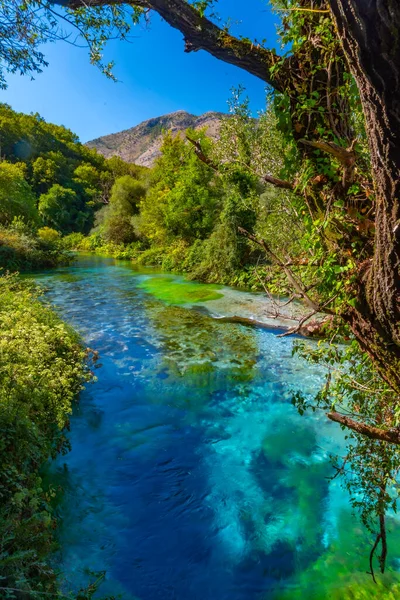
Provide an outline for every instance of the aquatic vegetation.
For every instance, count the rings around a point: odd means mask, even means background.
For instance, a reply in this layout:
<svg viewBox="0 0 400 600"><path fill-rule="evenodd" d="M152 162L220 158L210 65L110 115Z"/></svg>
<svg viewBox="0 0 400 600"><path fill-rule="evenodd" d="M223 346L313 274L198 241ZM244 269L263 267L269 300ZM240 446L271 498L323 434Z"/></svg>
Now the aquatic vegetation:
<svg viewBox="0 0 400 600"><path fill-rule="evenodd" d="M272 596L272 600L300 600L306 597L312 600L324 600L328 598L334 600L396 600L400 593L400 575L397 569L397 561L393 561L388 567L387 573L377 579L375 584L367 573L369 567L367 557L370 550L370 542L362 529L347 510L342 509L339 514L337 535L326 546L320 556L305 569L297 574L292 580L288 590L283 589ZM390 539L394 548L398 548L400 541L400 534L399 525L391 521L390 526Z"/></svg>
<svg viewBox="0 0 400 600"><path fill-rule="evenodd" d="M162 301L174 304L184 304L189 303L204 302L220 298L224 295L218 292L220 286L212 284L205 285L193 282L182 282L172 277L158 276L160 277L150 277L139 284L139 286Z"/></svg>

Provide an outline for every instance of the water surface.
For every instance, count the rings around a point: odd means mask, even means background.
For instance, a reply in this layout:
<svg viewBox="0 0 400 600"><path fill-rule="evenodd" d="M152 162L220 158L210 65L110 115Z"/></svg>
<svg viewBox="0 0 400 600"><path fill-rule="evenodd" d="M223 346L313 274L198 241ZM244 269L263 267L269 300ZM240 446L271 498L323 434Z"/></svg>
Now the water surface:
<svg viewBox="0 0 400 600"><path fill-rule="evenodd" d="M388 575L375 587L366 573L370 541L349 511L347 501L337 482L329 484L326 477L331 474L329 454L343 451L342 433L323 416L299 416L289 401L292 389L312 394L320 384L320 373L291 355L293 339L277 337L276 331L218 322L205 313L207 302L223 304L224 288L204 287L198 303L193 290L186 288L188 302L175 304L173 295L165 295L165 275L135 272L129 264L99 257L85 257L72 266L38 277L62 316L81 332L86 344L100 353L101 368L96 371L97 381L86 387L71 422L72 451L54 463L51 478L65 490L57 510L61 518L59 532L60 550L53 560L65 575L64 589L78 589L87 582L91 571L107 571L101 594L120 594L123 600L250 600L349 598L399 598L400 587L394 587L399 553L393 545ZM251 295L237 296L231 289L225 299L227 313L234 302L252 302ZM157 276L164 292L157 294Z"/></svg>

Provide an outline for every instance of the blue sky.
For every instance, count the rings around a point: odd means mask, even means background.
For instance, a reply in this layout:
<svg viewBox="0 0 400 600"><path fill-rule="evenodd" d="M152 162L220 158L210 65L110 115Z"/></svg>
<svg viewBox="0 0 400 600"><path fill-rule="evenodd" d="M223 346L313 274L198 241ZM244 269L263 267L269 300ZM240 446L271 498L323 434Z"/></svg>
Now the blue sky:
<svg viewBox="0 0 400 600"><path fill-rule="evenodd" d="M251 100L252 109L256 111L265 107L265 86L263 82L237 68L219 61L202 51L196 53L184 54L181 34L153 15L149 30L142 25L135 27L132 32L134 39L130 42L112 41L107 48L104 59L116 61L115 74L120 82L115 83L107 79L97 68L90 65L86 50L77 48L63 42L47 44L44 49L49 66L32 81L29 76L12 75L8 77L9 89L0 92L0 101L10 104L15 110L28 113L37 111L48 121L64 125L77 133L83 142L105 134L119 131L133 126L146 119L181 109L197 114L211 110L226 111L231 88L240 84L244 85ZM266 38L269 46L276 46L276 22L269 9L266 0L219 0L218 10L223 18L230 16L243 21L233 24L232 31L259 40ZM246 13L239 7L246 5Z"/></svg>

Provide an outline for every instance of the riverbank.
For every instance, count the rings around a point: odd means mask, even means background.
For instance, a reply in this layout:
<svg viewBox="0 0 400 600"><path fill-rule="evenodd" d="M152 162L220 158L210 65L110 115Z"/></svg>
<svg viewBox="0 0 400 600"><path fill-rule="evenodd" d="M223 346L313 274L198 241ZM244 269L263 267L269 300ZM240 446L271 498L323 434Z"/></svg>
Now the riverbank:
<svg viewBox="0 0 400 600"><path fill-rule="evenodd" d="M90 253L119 260L128 260L138 267L149 267L176 274L183 274L189 279L193 279L205 283L212 283L229 286L250 291L260 291L264 289L262 281L267 279L270 292L286 296L290 290L285 277L280 271L257 261L258 267L252 262L246 265L239 266L238 264L229 269L200 269L202 258L200 253L196 253L194 249L183 245L173 245L168 248L158 247L145 248L139 241L129 244L116 243L104 241L99 233L94 233L88 236L78 233L73 233L63 238L62 242L65 249L85 253Z"/></svg>
<svg viewBox="0 0 400 600"><path fill-rule="evenodd" d="M5 598L30 597L57 593L58 587L55 573L48 563L49 554L55 549L54 534L56 523L51 501L57 492L52 484L44 484L40 469L48 460L69 449L69 441L66 434L73 405L84 382L91 377L85 365L87 356L79 337L70 326L63 322L52 309L39 300L41 290L29 280L22 280L16 275L0 276L0 532L0 597Z"/></svg>

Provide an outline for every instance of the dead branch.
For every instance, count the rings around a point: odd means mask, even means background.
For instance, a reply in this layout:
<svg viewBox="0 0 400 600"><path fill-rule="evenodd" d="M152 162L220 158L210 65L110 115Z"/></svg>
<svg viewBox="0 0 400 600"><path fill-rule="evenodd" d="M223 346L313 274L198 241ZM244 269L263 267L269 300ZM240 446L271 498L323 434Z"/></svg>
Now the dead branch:
<svg viewBox="0 0 400 600"><path fill-rule="evenodd" d="M326 478L330 481L336 480L335 479L339 476L345 473L345 467L349 459L349 455L347 455L344 459L342 464L340 467L335 465L332 466L336 469L336 473L333 476L329 477Z"/></svg>
<svg viewBox="0 0 400 600"><path fill-rule="evenodd" d="M304 139L300 139L299 142L303 144L323 151L333 156L339 160L343 164L347 166L354 164L356 157L354 150L354 141L348 149L344 148L333 142L329 142L321 140L315 141Z"/></svg>
<svg viewBox="0 0 400 600"><path fill-rule="evenodd" d="M317 311L313 310L313 311L304 317L300 319L300 320L297 326L283 333L278 335L277 337L286 337L294 334L299 332L301 328L311 317L315 315Z"/></svg>

